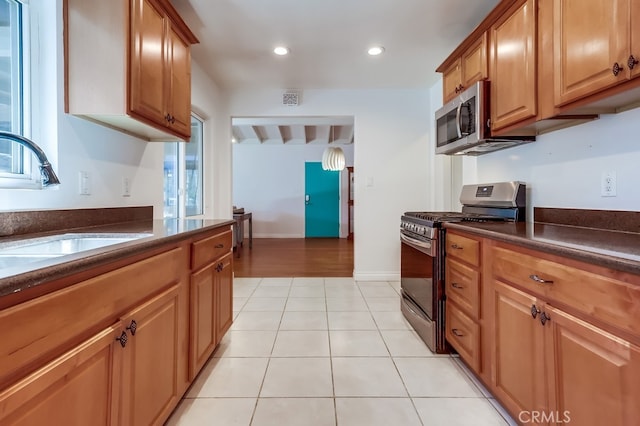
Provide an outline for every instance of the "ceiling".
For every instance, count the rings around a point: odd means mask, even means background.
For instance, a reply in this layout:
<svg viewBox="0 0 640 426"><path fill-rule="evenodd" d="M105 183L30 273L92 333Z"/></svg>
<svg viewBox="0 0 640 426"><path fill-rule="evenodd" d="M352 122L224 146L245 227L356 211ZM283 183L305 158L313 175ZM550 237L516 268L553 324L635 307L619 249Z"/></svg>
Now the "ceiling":
<svg viewBox="0 0 640 426"><path fill-rule="evenodd" d="M192 48L192 57L207 74L223 89L287 89L381 89L423 89L431 86L439 79L435 70L453 50L483 19L500 0L178 0L171 1L201 42ZM386 51L378 57L368 56L367 49L373 45L383 45ZM273 48L278 45L288 46L290 54L281 58L273 53ZM298 135L295 140L302 139L300 131L291 128L289 132ZM315 134L326 133L326 129L317 127ZM273 121L275 127L287 125ZM246 139L260 140L260 135ZM264 140L272 140L270 132Z"/></svg>

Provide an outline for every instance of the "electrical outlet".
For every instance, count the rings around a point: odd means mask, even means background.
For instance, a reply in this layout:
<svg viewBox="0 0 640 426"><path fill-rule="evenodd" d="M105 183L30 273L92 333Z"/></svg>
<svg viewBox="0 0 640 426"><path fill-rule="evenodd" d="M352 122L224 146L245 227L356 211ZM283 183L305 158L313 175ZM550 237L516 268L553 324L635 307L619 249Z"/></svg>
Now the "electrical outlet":
<svg viewBox="0 0 640 426"><path fill-rule="evenodd" d="M86 171L80 171L79 174L79 194L82 195L90 195L91 193L91 180L90 173Z"/></svg>
<svg viewBox="0 0 640 426"><path fill-rule="evenodd" d="M601 179L601 197L614 197L617 195L617 191L616 172L612 171L607 172L603 172Z"/></svg>
<svg viewBox="0 0 640 426"><path fill-rule="evenodd" d="M125 197L130 197L131 195L131 183L129 177L123 177L122 180L122 196Z"/></svg>

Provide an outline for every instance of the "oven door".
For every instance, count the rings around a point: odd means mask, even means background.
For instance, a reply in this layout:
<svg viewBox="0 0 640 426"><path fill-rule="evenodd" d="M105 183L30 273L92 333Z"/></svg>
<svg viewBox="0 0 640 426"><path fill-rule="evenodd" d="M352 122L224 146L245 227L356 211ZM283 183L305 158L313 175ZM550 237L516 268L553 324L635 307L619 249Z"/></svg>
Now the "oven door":
<svg viewBox="0 0 640 426"><path fill-rule="evenodd" d="M442 238L444 231L438 231L434 240L430 240L401 231L401 312L433 353L447 353L447 349L444 334L444 307L443 258L442 247L439 247L438 240Z"/></svg>
<svg viewBox="0 0 640 426"><path fill-rule="evenodd" d="M430 240L419 240L401 232L401 289L427 316L429 320L434 321L434 313L436 310L434 297L436 292L434 286L434 279L437 281L437 276L434 278L434 268L437 272L436 258L434 250L437 242Z"/></svg>

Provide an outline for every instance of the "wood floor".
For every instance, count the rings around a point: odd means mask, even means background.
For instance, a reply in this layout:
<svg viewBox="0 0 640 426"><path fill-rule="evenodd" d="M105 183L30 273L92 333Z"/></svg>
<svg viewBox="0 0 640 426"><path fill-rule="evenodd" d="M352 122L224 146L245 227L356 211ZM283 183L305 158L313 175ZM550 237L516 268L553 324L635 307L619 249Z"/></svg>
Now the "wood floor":
<svg viewBox="0 0 640 426"><path fill-rule="evenodd" d="M261 238L253 238L253 249L249 249L249 241L245 239L239 258L234 252L234 272L236 277L351 277L353 273L353 241L342 238L282 239Z"/></svg>

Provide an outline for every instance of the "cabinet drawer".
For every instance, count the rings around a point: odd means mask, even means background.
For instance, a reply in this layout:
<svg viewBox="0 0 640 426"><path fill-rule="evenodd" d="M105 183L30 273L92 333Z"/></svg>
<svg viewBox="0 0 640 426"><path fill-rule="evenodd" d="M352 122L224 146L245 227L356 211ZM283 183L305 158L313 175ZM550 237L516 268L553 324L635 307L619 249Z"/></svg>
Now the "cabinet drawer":
<svg viewBox="0 0 640 426"><path fill-rule="evenodd" d="M447 232L446 237L446 250L447 256L452 256L464 261L474 266L479 266L480 242L476 240L459 235Z"/></svg>
<svg viewBox="0 0 640 426"><path fill-rule="evenodd" d="M478 324L465 314L454 304L447 300L446 307L446 331L445 335L448 342L452 345L475 372L480 372L480 330Z"/></svg>
<svg viewBox="0 0 640 426"><path fill-rule="evenodd" d="M197 241L192 244L191 269L194 270L198 269L205 265L226 254L232 249L232 234L231 230L229 230L198 241Z"/></svg>
<svg viewBox="0 0 640 426"><path fill-rule="evenodd" d="M469 315L475 320L479 319L480 311L480 274L479 272L452 259L446 258L446 287L445 292L448 299L453 301Z"/></svg>
<svg viewBox="0 0 640 426"><path fill-rule="evenodd" d="M640 336L640 322L636 320L640 307L640 282L629 275L613 272L618 277L627 276L629 283L615 278L586 271L575 267L554 261L495 246L493 250L493 270L495 276L541 295L549 302L561 305L566 309L589 319L595 319Z"/></svg>

